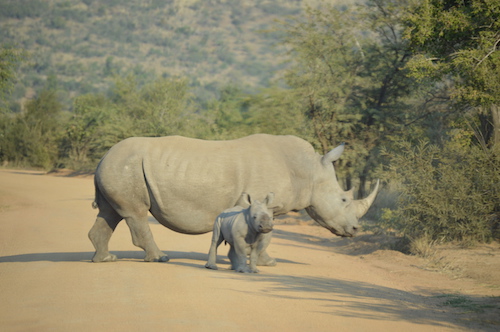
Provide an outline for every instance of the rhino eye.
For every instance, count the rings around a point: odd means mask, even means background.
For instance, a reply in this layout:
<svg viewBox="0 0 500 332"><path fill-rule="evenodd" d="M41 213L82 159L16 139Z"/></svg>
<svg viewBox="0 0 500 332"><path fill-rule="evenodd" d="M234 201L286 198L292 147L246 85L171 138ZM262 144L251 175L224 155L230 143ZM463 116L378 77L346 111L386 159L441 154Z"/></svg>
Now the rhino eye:
<svg viewBox="0 0 500 332"><path fill-rule="evenodd" d="M342 198L342 201L344 202L348 201L344 198Z"/></svg>

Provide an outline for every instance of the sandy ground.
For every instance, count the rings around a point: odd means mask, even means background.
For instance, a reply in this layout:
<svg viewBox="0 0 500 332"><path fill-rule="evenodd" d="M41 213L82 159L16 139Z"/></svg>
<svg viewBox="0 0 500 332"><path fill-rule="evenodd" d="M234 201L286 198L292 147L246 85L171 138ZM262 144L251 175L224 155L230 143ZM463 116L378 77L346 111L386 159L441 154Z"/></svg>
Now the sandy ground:
<svg viewBox="0 0 500 332"><path fill-rule="evenodd" d="M277 267L260 267L260 274L241 274L228 270L227 247L220 246L218 263L221 270L216 271L204 269L212 233L194 236L175 233L158 224L151 218L151 227L157 243L172 259L167 263L147 263L142 261L143 252L132 245L129 230L124 222L119 225L110 242L110 250L119 256L119 261L112 263L91 263L93 248L86 235L95 220L96 211L91 208L94 193L92 177L56 177L28 171L0 170L0 331L376 331L500 331L500 251L497 244L471 249L443 249L439 258L431 261L389 250L380 250L377 237L367 235L351 240L334 237L321 227L289 217L278 221L269 253L278 259Z"/></svg>

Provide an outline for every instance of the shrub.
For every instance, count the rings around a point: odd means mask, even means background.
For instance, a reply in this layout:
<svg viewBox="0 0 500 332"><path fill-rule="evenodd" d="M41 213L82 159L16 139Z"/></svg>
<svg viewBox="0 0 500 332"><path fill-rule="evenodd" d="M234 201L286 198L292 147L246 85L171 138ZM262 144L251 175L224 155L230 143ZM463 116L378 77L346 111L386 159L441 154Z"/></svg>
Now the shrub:
<svg viewBox="0 0 500 332"><path fill-rule="evenodd" d="M493 235L494 220L498 220L500 209L500 156L499 149L488 149L477 146L460 146L451 142L442 148L423 142L413 147L407 141L399 145L400 152L389 154L390 166L389 177L400 184L401 189L396 209L385 209L382 217L385 227L394 229L413 239L424 237L441 243L453 241L468 242L486 242L492 239Z"/></svg>
<svg viewBox="0 0 500 332"><path fill-rule="evenodd" d="M48 170L55 166L57 155L57 137L59 129L59 124L58 117L62 107L54 91L44 90L35 98L28 101L25 105L25 112L17 114L14 117L10 116L6 116L1 119L2 124L0 127L0 160L5 163L11 162L16 166L21 166L40 167Z"/></svg>
<svg viewBox="0 0 500 332"><path fill-rule="evenodd" d="M0 16L4 17L8 17L20 19L27 17L38 17L46 13L49 6L46 2L39 0L16 0L14 1L3 1L0 4Z"/></svg>

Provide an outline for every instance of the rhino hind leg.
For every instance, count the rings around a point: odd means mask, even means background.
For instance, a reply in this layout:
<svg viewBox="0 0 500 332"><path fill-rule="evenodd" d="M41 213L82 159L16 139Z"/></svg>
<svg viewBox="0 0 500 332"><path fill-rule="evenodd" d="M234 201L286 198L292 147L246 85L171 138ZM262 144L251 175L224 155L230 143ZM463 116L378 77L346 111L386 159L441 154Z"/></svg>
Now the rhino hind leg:
<svg viewBox="0 0 500 332"><path fill-rule="evenodd" d="M276 266L277 264L276 259L273 258L268 255L266 251L264 251L260 253L257 263L257 265L262 266Z"/></svg>
<svg viewBox="0 0 500 332"><path fill-rule="evenodd" d="M144 259L147 262L165 262L169 261L169 257L158 248L155 242L148 223L147 218L147 213L143 213L145 214L142 216L126 217L125 219L131 231L132 239L134 245L141 248L145 251L146 255Z"/></svg>
<svg viewBox="0 0 500 332"><path fill-rule="evenodd" d="M100 206L100 211L93 226L88 234L89 238L93 244L96 251L92 259L93 262L111 262L117 259L116 255L109 253L108 244L113 232L118 224L123 218L115 212L112 208L106 208L106 206Z"/></svg>
<svg viewBox="0 0 500 332"><path fill-rule="evenodd" d="M231 269L234 270L238 271L239 268L240 270L241 263L233 245L230 245L230 248L228 252L228 257L230 261L231 265Z"/></svg>

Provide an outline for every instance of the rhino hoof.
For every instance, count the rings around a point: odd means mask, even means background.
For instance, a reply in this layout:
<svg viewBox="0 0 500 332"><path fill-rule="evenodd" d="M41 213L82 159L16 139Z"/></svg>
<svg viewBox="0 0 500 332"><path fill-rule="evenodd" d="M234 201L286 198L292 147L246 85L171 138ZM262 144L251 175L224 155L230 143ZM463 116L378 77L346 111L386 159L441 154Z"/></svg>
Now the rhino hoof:
<svg viewBox="0 0 500 332"><path fill-rule="evenodd" d="M117 260L117 256L113 254L109 254L103 257L100 257L96 255L93 257L92 261L95 262L113 262Z"/></svg>
<svg viewBox="0 0 500 332"><path fill-rule="evenodd" d="M153 257L145 257L144 261L149 262L167 262L169 261L169 257L166 255L158 257L151 258Z"/></svg>
<svg viewBox="0 0 500 332"><path fill-rule="evenodd" d="M268 259L270 260L265 261L259 260L258 263L259 266L276 266L277 264L276 260L273 258Z"/></svg>
<svg viewBox="0 0 500 332"><path fill-rule="evenodd" d="M218 270L218 269L217 265L209 264L208 263L204 266L208 269Z"/></svg>

